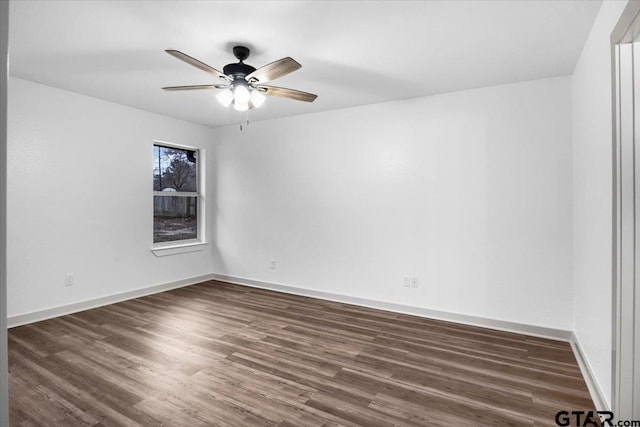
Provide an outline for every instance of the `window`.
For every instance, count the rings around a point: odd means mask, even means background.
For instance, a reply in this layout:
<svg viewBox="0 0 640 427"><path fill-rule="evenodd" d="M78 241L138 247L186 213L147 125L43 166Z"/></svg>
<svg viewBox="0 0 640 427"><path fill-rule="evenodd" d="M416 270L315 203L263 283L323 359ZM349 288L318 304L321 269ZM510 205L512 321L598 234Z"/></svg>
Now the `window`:
<svg viewBox="0 0 640 427"><path fill-rule="evenodd" d="M198 159L200 150L164 145L153 144L153 188L154 210L153 243L157 244L169 242L188 241L200 240L199 209L201 202Z"/></svg>

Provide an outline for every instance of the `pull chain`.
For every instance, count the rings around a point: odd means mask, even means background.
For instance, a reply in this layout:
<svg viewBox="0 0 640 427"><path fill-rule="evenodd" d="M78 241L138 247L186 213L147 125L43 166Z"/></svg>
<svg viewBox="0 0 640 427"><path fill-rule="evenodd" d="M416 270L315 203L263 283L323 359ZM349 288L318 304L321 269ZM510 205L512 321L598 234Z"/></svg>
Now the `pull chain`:
<svg viewBox="0 0 640 427"><path fill-rule="evenodd" d="M246 113L246 125L248 128L249 124L249 110L247 110ZM243 131L243 124L240 124L240 131Z"/></svg>

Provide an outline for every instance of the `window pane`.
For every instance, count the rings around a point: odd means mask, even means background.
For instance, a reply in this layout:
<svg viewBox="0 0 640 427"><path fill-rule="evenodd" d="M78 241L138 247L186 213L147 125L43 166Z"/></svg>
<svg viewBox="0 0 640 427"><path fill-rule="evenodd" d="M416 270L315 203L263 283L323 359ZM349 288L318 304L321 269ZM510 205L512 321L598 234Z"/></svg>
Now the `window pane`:
<svg viewBox="0 0 640 427"><path fill-rule="evenodd" d="M197 239L197 197L165 196L154 196L154 243L180 240L193 239Z"/></svg>
<svg viewBox="0 0 640 427"><path fill-rule="evenodd" d="M154 191L158 191L197 192L197 161L195 151L179 149L176 148L154 145L153 156L154 154Z"/></svg>

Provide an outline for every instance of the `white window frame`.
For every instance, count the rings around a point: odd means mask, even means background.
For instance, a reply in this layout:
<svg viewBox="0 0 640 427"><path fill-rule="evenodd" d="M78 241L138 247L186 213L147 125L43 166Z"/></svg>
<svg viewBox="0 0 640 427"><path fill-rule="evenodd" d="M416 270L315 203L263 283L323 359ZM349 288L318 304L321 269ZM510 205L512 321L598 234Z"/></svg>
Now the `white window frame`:
<svg viewBox="0 0 640 427"><path fill-rule="evenodd" d="M152 243L151 251L157 256L165 256L200 251L204 250L207 244L205 237L205 179L205 150L201 148L164 141L158 140L154 140L152 144L152 152L154 146L160 146L184 150L194 151L196 154L196 168L197 192L170 192L154 191L152 185L152 201L151 206L152 224L151 237L153 241L154 202L153 201L155 196L170 197L196 197L197 203L197 237L194 239L189 239L166 242ZM152 162L152 172L155 165L153 162L155 158Z"/></svg>

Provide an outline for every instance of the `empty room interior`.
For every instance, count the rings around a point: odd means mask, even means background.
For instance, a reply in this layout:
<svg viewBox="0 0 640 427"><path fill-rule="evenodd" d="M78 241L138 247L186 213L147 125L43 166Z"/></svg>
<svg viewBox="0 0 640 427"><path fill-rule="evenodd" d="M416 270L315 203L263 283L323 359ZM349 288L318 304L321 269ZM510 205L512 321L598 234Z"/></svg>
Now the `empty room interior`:
<svg viewBox="0 0 640 427"><path fill-rule="evenodd" d="M640 54L632 55L640 28L638 1L21 1L0 1L0 47L6 62L0 84L2 154L0 296L1 301L0 426L579 426L640 425L640 322L640 289L636 284L636 223L640 224L636 206L636 140L640 107Z"/></svg>

